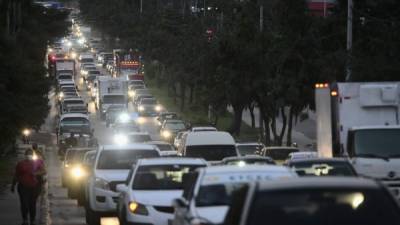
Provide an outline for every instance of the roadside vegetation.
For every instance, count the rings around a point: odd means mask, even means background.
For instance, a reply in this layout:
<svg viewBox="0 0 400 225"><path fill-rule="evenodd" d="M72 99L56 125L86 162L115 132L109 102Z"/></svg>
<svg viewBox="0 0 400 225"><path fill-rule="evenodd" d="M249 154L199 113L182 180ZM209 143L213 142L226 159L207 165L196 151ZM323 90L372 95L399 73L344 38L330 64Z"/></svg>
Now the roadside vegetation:
<svg viewBox="0 0 400 225"><path fill-rule="evenodd" d="M0 129L0 153L14 144L16 137L20 135L22 129L26 128L39 129L44 120L47 115L49 108L47 95L50 89L51 82L46 75L47 71L44 65L44 60L46 55L47 43L57 37L62 37L67 31L67 12L61 12L49 9L45 9L37 5L33 5L32 1L24 1L0 0Z"/></svg>
<svg viewBox="0 0 400 225"><path fill-rule="evenodd" d="M166 89L177 108L171 108L193 117L205 118L202 116L211 105L213 113L212 122L216 122L218 127L225 127L226 108L229 104L234 110L226 130L239 137L244 128L241 118L244 109L256 105L260 108L266 130L259 130L259 135L267 145L291 144L292 127L302 115L304 109L309 108L313 109L315 83L345 81L346 77L346 66L351 64L352 75L349 81L398 80L397 75L400 69L399 57L400 17L396 10L400 7L400 2L389 0L357 1L354 6L354 40L351 55L346 51L346 42L347 0L339 0L336 8L328 10L327 17L316 16L307 9L306 1L276 0L223 1L215 0L207 0L206 12L192 8L189 0L145 0L140 6L140 0L124 1L102 0L80 0L81 11L84 18L91 25L102 32L102 37L114 48L137 48L142 52L145 62L146 79L155 80L157 86ZM279 116L282 120L282 128L276 125Z"/></svg>

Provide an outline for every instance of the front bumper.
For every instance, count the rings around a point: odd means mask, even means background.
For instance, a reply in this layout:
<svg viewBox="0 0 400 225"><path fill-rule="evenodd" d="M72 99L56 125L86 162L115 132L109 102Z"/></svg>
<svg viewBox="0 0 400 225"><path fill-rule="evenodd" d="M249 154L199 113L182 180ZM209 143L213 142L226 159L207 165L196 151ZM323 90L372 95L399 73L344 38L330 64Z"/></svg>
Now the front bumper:
<svg viewBox="0 0 400 225"><path fill-rule="evenodd" d="M172 212L173 208L172 206L145 206L148 211L148 215L142 215L134 214L130 212L127 213L127 222L130 224L146 224L169 225L173 219L174 217L173 210Z"/></svg>
<svg viewBox="0 0 400 225"><path fill-rule="evenodd" d="M91 201L91 206L93 211L101 212L105 212L116 213L116 209L118 200L118 193L108 190L106 190L98 188L93 188L93 192L92 192L90 197Z"/></svg>

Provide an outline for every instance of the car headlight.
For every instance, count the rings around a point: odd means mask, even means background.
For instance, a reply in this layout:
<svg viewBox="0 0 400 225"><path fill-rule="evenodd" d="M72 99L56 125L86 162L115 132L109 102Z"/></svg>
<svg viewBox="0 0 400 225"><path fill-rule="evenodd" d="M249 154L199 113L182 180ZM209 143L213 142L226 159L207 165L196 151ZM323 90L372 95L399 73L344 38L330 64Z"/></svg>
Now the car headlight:
<svg viewBox="0 0 400 225"><path fill-rule="evenodd" d="M120 114L118 118L119 122L125 123L129 122L130 117L127 113L124 113Z"/></svg>
<svg viewBox="0 0 400 225"><path fill-rule="evenodd" d="M123 145L128 143L128 137L124 135L120 134L116 134L114 137L114 141L116 144Z"/></svg>
<svg viewBox="0 0 400 225"><path fill-rule="evenodd" d="M162 135L164 138L168 138L172 136L170 135L172 135L170 131L164 131L163 130Z"/></svg>
<svg viewBox="0 0 400 225"><path fill-rule="evenodd" d="M144 124L146 121L146 119L142 117L140 117L137 119L137 123L140 124Z"/></svg>
<svg viewBox="0 0 400 225"><path fill-rule="evenodd" d="M130 202L129 205L129 211L134 214L143 215L147 215L149 214L147 209L146 206L136 202Z"/></svg>
<svg viewBox="0 0 400 225"><path fill-rule="evenodd" d="M131 90L130 90L128 92L128 96L132 98L133 96L134 98L135 92Z"/></svg>
<svg viewBox="0 0 400 225"><path fill-rule="evenodd" d="M138 110L139 108L139 111L144 111L146 109L142 106L139 106Z"/></svg>
<svg viewBox="0 0 400 225"><path fill-rule="evenodd" d="M64 97L64 93L62 92L59 93L59 98L63 98Z"/></svg>
<svg viewBox="0 0 400 225"><path fill-rule="evenodd" d="M162 108L160 105L156 105L155 108L155 110L159 112L160 110L161 112Z"/></svg>
<svg viewBox="0 0 400 225"><path fill-rule="evenodd" d="M106 190L110 190L110 188L109 183L105 180L101 178L95 178L95 182L94 187Z"/></svg>
<svg viewBox="0 0 400 225"><path fill-rule="evenodd" d="M77 166L73 168L72 167L71 174L74 178L79 179L85 176L85 171L80 167L82 166Z"/></svg>
<svg viewBox="0 0 400 225"><path fill-rule="evenodd" d="M74 59L77 57L77 54L74 52L71 53L71 58Z"/></svg>

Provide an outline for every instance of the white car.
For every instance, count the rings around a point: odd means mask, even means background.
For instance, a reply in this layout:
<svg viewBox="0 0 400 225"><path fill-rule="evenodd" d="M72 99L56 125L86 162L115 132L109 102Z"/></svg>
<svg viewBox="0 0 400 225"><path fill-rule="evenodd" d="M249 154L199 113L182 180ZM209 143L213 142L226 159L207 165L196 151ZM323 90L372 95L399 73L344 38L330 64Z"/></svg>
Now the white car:
<svg viewBox="0 0 400 225"><path fill-rule="evenodd" d="M184 175L191 172L200 167L207 167L206 161L202 159L188 158L182 158L176 157L174 158L141 159L132 170L127 181L127 185L123 184L117 186L117 190L121 192L118 203L118 215L120 224L143 224L168 225L172 221L174 209L172 206L173 200L180 197L183 193L184 181Z"/></svg>
<svg viewBox="0 0 400 225"><path fill-rule="evenodd" d="M195 183L184 191L183 197L175 200L174 205L175 211L173 225L191 225L193 219L197 218L204 220L211 224L222 224L229 209L231 202L231 195L233 191L243 187L249 183L255 181L265 181L279 179L287 179L297 177L296 173L287 167L271 165L248 165L244 166L215 166L199 169L197 174L191 174L194 178L187 178Z"/></svg>
<svg viewBox="0 0 400 225"><path fill-rule="evenodd" d="M111 216L116 214L116 204L118 200L118 194L116 191L116 185L125 183L130 169L132 168L132 164L136 163L138 159L160 157L160 152L154 146L142 144L129 144L127 145L109 145L101 146L97 152L92 174L88 181L86 189L86 204L85 208L86 214L86 221L88 225L100 225L100 220L102 216Z"/></svg>
<svg viewBox="0 0 400 225"><path fill-rule="evenodd" d="M150 144L155 146L160 150L161 156L167 156L169 157L174 156L178 156L178 153L174 147L174 146L167 142L161 141L153 141L149 142L146 142L146 144Z"/></svg>

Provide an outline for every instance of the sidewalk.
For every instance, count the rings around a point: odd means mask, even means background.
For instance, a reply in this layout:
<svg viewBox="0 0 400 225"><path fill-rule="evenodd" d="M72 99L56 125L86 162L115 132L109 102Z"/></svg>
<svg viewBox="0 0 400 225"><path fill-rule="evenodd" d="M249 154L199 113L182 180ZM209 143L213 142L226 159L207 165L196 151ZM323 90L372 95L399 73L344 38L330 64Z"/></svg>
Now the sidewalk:
<svg viewBox="0 0 400 225"><path fill-rule="evenodd" d="M316 132L315 119L314 121L315 116L311 113L310 118L304 121L293 124L292 137L293 142L297 143L300 148L306 150L313 150L312 146L316 141ZM251 118L249 110L245 109L243 112L242 119L247 125L251 126ZM258 107L254 109L255 121L255 125L257 129L259 126L259 122L260 114ZM277 127L278 131L281 129L282 125L278 118L277 123ZM233 112L232 108L228 107L228 112ZM283 140L286 141L286 134Z"/></svg>

